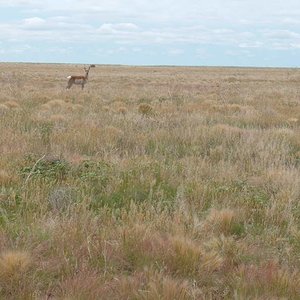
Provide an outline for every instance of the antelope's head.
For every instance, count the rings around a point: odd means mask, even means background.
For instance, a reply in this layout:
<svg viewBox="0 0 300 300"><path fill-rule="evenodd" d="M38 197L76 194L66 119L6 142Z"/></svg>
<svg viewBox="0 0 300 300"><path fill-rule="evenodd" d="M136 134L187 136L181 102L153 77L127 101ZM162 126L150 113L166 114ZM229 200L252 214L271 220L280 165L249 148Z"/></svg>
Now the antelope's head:
<svg viewBox="0 0 300 300"><path fill-rule="evenodd" d="M88 68L84 67L85 72L88 73L90 69L90 68L94 68L95 67L94 63L92 66L91 64Z"/></svg>
<svg viewBox="0 0 300 300"><path fill-rule="evenodd" d="M95 67L94 63L92 66L91 64L88 68L84 67L84 68L86 75L85 75L87 79L90 69L90 68L94 68Z"/></svg>

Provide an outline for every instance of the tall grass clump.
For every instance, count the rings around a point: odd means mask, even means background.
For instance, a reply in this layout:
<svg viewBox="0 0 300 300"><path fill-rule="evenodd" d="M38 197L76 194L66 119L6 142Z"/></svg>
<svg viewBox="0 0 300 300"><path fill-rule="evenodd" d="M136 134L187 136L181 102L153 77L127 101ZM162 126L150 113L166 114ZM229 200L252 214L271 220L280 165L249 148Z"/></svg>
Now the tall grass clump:
<svg viewBox="0 0 300 300"><path fill-rule="evenodd" d="M152 106L150 104L146 103L141 103L138 107L138 109L139 113L143 115L144 116L148 116L153 114L154 110Z"/></svg>
<svg viewBox="0 0 300 300"><path fill-rule="evenodd" d="M3 297L9 297L13 294L17 295L20 294L20 290L25 292L27 287L28 281L26 277L31 264L31 259L30 255L26 252L22 251L5 251L1 253L0 258L0 294Z"/></svg>

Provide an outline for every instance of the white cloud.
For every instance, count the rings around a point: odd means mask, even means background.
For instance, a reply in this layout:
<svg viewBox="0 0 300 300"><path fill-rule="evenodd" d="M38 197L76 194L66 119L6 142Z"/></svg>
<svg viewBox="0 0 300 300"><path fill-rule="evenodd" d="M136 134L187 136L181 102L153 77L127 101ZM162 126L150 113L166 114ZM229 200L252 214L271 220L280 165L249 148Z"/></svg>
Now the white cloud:
<svg viewBox="0 0 300 300"><path fill-rule="evenodd" d="M120 19L125 18L147 22L177 22L192 23L225 22L232 24L268 24L274 22L294 22L298 20L300 15L299 0L274 1L268 0L263 1L259 0L245 0L241 1L233 0L212 0L208 1L190 0L183 1L175 0L154 0L150 1L142 0L87 0L83 1L75 0L55 0L49 1L27 0L0 0L0 6L5 7L21 7L29 11L34 10L49 14L74 15L74 14L84 16L88 18L101 17L107 22L120 22Z"/></svg>
<svg viewBox="0 0 300 300"><path fill-rule="evenodd" d="M81 47L91 43L95 45L105 45L106 49L112 49L111 54L123 52L134 52L134 49L142 49L155 47L159 53L166 53L171 57L178 55L184 56L186 47L190 46L194 49L201 49L208 46L234 48L239 52L246 51L255 52L255 49L273 49L278 50L299 49L300 41L300 13L299 0L272 1L268 0L212 0L208 1L190 0L183 1L175 0L105 0L63 0L42 1L32 0L0 0L0 20L2 8L9 8L7 12L16 11L10 20L6 15L0 23L0 39L3 43L16 42L27 44L46 41L53 49L60 43L70 46L77 45ZM207 48L204 52L209 55Z"/></svg>
<svg viewBox="0 0 300 300"><path fill-rule="evenodd" d="M22 54L26 52L31 51L33 48L29 45L25 44L23 45L19 45L12 47L2 48L0 52L0 53L5 54L11 53L18 54Z"/></svg>
<svg viewBox="0 0 300 300"><path fill-rule="evenodd" d="M182 25L177 27L175 26L163 26L159 28L149 28L145 25L141 26L131 22L115 23L105 23L99 26L85 23L75 23L71 17L59 16L46 18L36 17L27 18L15 23L0 24L0 38L4 40L11 40L15 39L20 41L41 40L46 40L52 42L62 41L69 42L101 42L109 40L121 44L130 44L134 46L153 44L161 45L172 44L196 44L227 45L236 46L242 48L256 48L274 45L274 48L279 49L279 44L287 40L290 42L288 47L293 47L298 44L300 37L298 33L287 30L263 30L256 32L242 31L232 28L210 28L210 26L195 25L191 26Z"/></svg>
<svg viewBox="0 0 300 300"><path fill-rule="evenodd" d="M0 0L0 6L16 7L19 6L31 6L36 5L40 3L40 1L36 0Z"/></svg>
<svg viewBox="0 0 300 300"><path fill-rule="evenodd" d="M38 29L42 27L42 26L46 24L46 21L44 19L37 17L31 17L33 18L28 18L23 20L21 23L21 27L25 28L26 29Z"/></svg>
<svg viewBox="0 0 300 300"><path fill-rule="evenodd" d="M260 48L264 46L263 42L259 41L254 41L252 42L248 42L240 43L238 46L241 48Z"/></svg>
<svg viewBox="0 0 300 300"><path fill-rule="evenodd" d="M97 31L100 33L107 34L114 34L120 32L136 31L138 28L138 26L132 23L116 23L118 24L105 23L104 25L103 23Z"/></svg>
<svg viewBox="0 0 300 300"><path fill-rule="evenodd" d="M278 29L280 30L265 30L263 34L264 34L264 36L270 39L279 40L285 40L296 39L300 39L300 34L289 30L282 30Z"/></svg>
<svg viewBox="0 0 300 300"><path fill-rule="evenodd" d="M269 30L263 30L262 33L262 39L267 41L267 47L273 49L280 50L297 49L299 44L300 44L300 34L291 30L273 29L272 30L268 29Z"/></svg>

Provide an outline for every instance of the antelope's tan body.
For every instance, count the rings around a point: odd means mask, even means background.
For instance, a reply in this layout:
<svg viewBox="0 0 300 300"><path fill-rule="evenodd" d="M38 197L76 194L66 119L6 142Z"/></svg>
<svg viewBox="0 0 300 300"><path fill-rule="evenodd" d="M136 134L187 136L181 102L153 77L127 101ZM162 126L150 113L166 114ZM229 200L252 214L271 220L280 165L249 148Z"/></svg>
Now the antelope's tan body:
<svg viewBox="0 0 300 300"><path fill-rule="evenodd" d="M88 79L89 72L91 67L95 67L95 65L90 65L88 69L84 68L85 72L85 75L83 76L73 75L66 77L69 79L68 84L66 88L69 89L71 88L73 84L77 85L81 85L82 89L83 89L85 84L87 83Z"/></svg>

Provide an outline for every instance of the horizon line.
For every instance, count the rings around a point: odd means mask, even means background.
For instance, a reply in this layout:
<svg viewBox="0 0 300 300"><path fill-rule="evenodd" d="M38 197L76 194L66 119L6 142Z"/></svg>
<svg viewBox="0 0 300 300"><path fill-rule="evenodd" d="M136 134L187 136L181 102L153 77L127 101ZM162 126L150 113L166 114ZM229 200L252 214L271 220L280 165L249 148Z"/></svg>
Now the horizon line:
<svg viewBox="0 0 300 300"><path fill-rule="evenodd" d="M242 68L265 69L299 69L300 67L298 66L255 66L233 65L188 65L156 64L131 64L109 63L94 63L72 62L44 62L24 61L0 61L0 64L42 64L49 65L53 64L60 65L87 65L92 64L100 66L124 67L156 67L160 68L167 67L174 68L172 67L182 68L186 67L191 68Z"/></svg>

